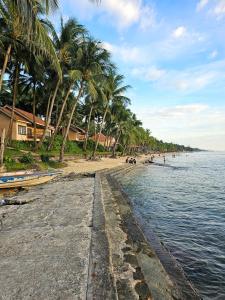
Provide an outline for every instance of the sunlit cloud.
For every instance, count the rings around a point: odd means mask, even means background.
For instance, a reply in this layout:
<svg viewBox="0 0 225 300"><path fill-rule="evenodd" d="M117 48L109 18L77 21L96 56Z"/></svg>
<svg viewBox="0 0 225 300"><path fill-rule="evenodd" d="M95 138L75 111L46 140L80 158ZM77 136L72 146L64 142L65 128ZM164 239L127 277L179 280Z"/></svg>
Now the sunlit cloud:
<svg viewBox="0 0 225 300"><path fill-rule="evenodd" d="M100 5L97 5L88 0L77 1L71 0L62 0L62 6L69 6L73 10L77 11L83 19L89 19L97 16L100 20L104 20L112 26L116 27L121 30L128 28L133 25L139 25L140 29L145 30L154 26L155 22L155 12L152 6L148 4L144 4L144 0L106 0L102 1Z"/></svg>
<svg viewBox="0 0 225 300"><path fill-rule="evenodd" d="M209 56L210 59L214 59L218 56L218 52L219 51L215 50L211 52Z"/></svg>
<svg viewBox="0 0 225 300"><path fill-rule="evenodd" d="M187 31L185 27L184 26L180 26L176 28L173 32L172 36L175 38L180 38L185 36Z"/></svg>
<svg viewBox="0 0 225 300"><path fill-rule="evenodd" d="M147 128L151 128L152 134L161 139L172 142L199 147L203 149L221 150L225 150L225 133L223 129L225 128L225 107L215 107L200 103L192 103L190 104L178 105L167 107L157 107L151 106L139 107L135 107L135 111L138 117L142 120L145 127Z"/></svg>
<svg viewBox="0 0 225 300"><path fill-rule="evenodd" d="M161 90L168 90L182 93L186 94L190 94L197 91L202 90L211 85L217 85L223 83L225 80L225 60L221 61L217 61L207 64L181 70L175 70L167 69L169 70L162 69L155 67L139 67L133 68L131 73L134 77L151 82L154 82L156 87L157 87Z"/></svg>
<svg viewBox="0 0 225 300"><path fill-rule="evenodd" d="M134 68L132 71L132 75L139 78L139 79L143 79L149 81L156 81L163 77L165 73L165 70L158 68L154 66L150 66L152 67L148 67Z"/></svg>
<svg viewBox="0 0 225 300"><path fill-rule="evenodd" d="M205 7L209 2L209 0L200 0L197 4L196 10L199 11L200 11L205 8Z"/></svg>
<svg viewBox="0 0 225 300"><path fill-rule="evenodd" d="M102 46L107 50L115 57L119 60L125 62L138 63L142 63L144 62L146 58L141 48L137 47L128 46L124 45L115 45L108 42L104 42L103 41Z"/></svg>
<svg viewBox="0 0 225 300"><path fill-rule="evenodd" d="M223 18L224 16L225 18L225 1L223 0L218 0L216 5L211 11L212 14L214 15L219 19Z"/></svg>

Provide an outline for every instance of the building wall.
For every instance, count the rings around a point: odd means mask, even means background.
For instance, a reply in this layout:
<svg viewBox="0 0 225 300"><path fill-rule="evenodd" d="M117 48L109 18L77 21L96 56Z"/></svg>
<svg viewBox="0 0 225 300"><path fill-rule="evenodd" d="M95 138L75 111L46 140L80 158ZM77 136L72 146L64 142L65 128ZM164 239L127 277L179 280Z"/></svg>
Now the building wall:
<svg viewBox="0 0 225 300"><path fill-rule="evenodd" d="M34 137L34 128L26 124L28 123L24 122L18 121L13 121L12 135L12 139L14 140L23 141L33 141ZM1 113L0 114L0 133L4 127L7 135L8 127L9 129L10 118ZM37 140L39 141L43 134L44 130L44 128L37 128L36 130ZM26 135L20 134L19 135L18 126L22 126L26 127ZM47 136L51 136L51 130L48 130L47 132ZM28 132L28 127L31 131L31 135L29 137Z"/></svg>
<svg viewBox="0 0 225 300"><path fill-rule="evenodd" d="M71 141L79 141L79 133L75 132L71 130L69 130L68 136L68 140Z"/></svg>
<svg viewBox="0 0 225 300"><path fill-rule="evenodd" d="M2 132L2 131L5 127L6 135L8 130L9 124L9 118L7 118L4 114L0 113L0 132Z"/></svg>

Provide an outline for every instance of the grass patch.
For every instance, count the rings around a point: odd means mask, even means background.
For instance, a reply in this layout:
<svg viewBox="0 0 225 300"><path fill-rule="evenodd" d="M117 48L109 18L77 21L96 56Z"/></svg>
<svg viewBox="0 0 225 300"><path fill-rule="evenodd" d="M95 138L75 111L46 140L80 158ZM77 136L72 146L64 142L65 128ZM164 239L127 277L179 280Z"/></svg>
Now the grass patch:
<svg viewBox="0 0 225 300"><path fill-rule="evenodd" d="M7 172L11 172L23 170L28 170L33 168L33 165L31 164L26 164L18 162L13 161L11 162L5 162L5 164L4 164L7 171Z"/></svg>

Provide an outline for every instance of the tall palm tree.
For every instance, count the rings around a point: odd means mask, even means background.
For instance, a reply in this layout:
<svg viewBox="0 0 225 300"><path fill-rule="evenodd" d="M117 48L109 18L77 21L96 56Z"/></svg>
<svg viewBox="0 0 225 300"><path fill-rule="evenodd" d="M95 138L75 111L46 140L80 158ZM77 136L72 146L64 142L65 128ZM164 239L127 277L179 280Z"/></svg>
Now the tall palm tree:
<svg viewBox="0 0 225 300"><path fill-rule="evenodd" d="M66 77L70 76L71 83L69 88L67 92L67 95L64 100L64 104L62 107L60 116L62 116L66 102L70 94L70 91L75 80L78 75L79 78L79 71L75 70L67 71L73 68L73 64L74 56L78 48L80 41L81 37L87 32L82 25L78 24L75 19L70 19L64 26L62 18L61 20L61 31L59 36L58 36L52 25L51 31L53 38L53 42L57 52L58 57L64 77L62 80L62 82L64 78L68 81ZM36 148L40 148L44 141L47 133L48 128L50 124L53 109L59 87L61 82L61 78L57 75L55 89L52 97L50 103L48 115L46 117L46 124L44 132L40 142ZM51 149L53 142L58 130L61 120L59 120L56 133L53 136L50 147Z"/></svg>
<svg viewBox="0 0 225 300"><path fill-rule="evenodd" d="M75 64L76 68L80 73L80 80L77 82L78 90L77 96L74 98L74 102L63 138L63 140L60 152L60 161L63 161L64 157L64 152L67 139L73 116L78 102L83 94L85 88L92 97L96 97L97 92L95 85L95 80L98 78L100 81L104 76L104 72L112 66L109 60L110 56L108 51L102 48L101 43L90 38L86 39L88 40L84 40L77 51L75 58Z"/></svg>
<svg viewBox="0 0 225 300"><path fill-rule="evenodd" d="M98 133L96 142L95 147L92 154L93 158L95 158L96 152L98 147L100 135L101 135L104 125L106 116L109 110L110 105L114 102L129 103L130 99L125 96L124 95L124 94L130 86L128 85L123 86L122 83L123 85L124 76L122 75L116 74L115 70L111 69L104 83L101 91L104 110L103 111L102 121L100 127L99 133Z"/></svg>

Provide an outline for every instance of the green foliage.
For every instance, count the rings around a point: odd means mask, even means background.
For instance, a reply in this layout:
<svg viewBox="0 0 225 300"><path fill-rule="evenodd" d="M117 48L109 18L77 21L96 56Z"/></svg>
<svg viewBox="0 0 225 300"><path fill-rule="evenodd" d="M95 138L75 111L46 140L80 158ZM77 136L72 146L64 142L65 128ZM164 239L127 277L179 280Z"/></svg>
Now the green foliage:
<svg viewBox="0 0 225 300"><path fill-rule="evenodd" d="M25 141L19 141L13 140L12 142L11 140L10 146L16 150L20 150L31 151L34 145L34 143L33 142Z"/></svg>
<svg viewBox="0 0 225 300"><path fill-rule="evenodd" d="M66 144L65 149L66 153L71 154L82 154L83 152L82 148L80 148L78 144L76 142L72 141L67 141Z"/></svg>
<svg viewBox="0 0 225 300"><path fill-rule="evenodd" d="M30 152L26 154L25 154L21 157L19 158L19 162L25 164L30 164L34 163L35 159L34 161L34 158Z"/></svg>
<svg viewBox="0 0 225 300"><path fill-rule="evenodd" d="M5 165L7 172L11 172L15 171L26 170L30 169L33 167L29 164L22 164L24 163L17 162L13 161L15 162L5 162Z"/></svg>
<svg viewBox="0 0 225 300"><path fill-rule="evenodd" d="M7 164L11 164L15 163L15 161L12 157L8 156L4 156L4 162L5 164L9 163Z"/></svg>
<svg viewBox="0 0 225 300"><path fill-rule="evenodd" d="M45 163L49 163L50 159L50 155L48 154L41 154L40 159L41 157L41 161Z"/></svg>

